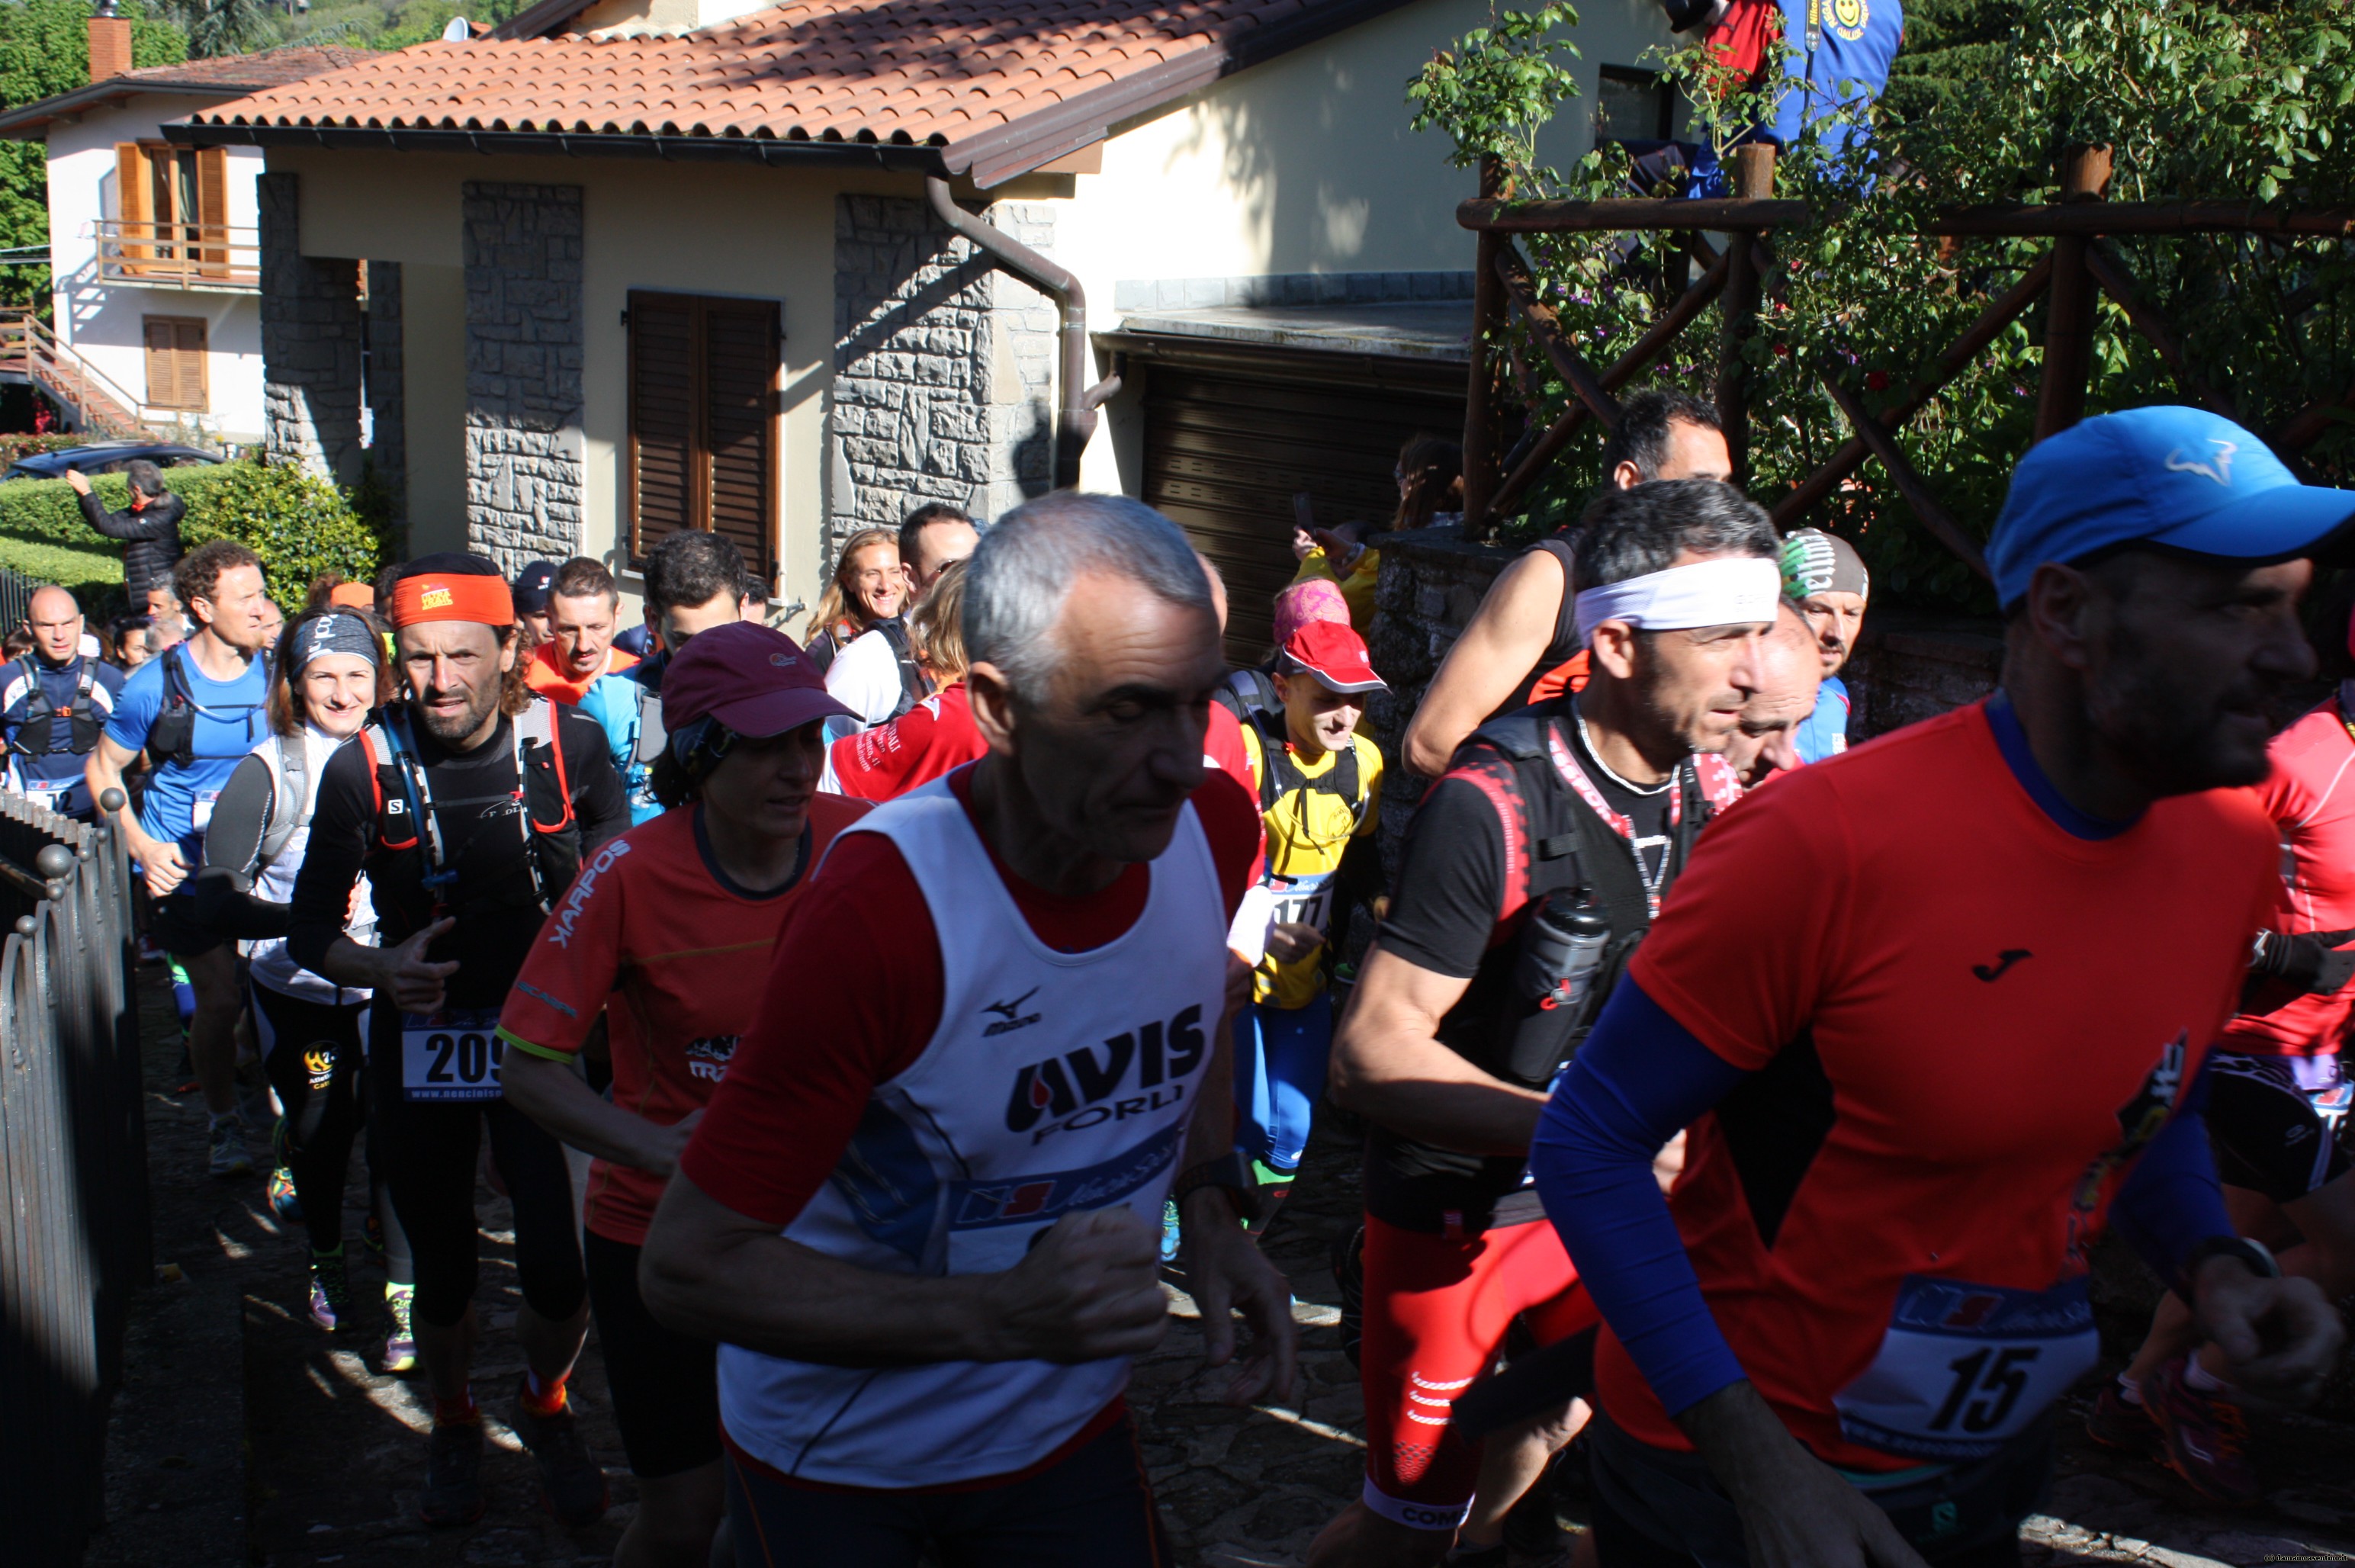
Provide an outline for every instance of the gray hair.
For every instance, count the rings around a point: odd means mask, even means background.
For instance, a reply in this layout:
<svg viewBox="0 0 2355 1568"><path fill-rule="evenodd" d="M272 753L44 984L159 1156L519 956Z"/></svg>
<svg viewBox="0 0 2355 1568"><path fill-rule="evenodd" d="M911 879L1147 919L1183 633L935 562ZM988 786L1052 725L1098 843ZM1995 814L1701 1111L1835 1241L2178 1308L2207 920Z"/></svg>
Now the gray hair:
<svg viewBox="0 0 2355 1568"><path fill-rule="evenodd" d="M1060 492L1018 506L985 531L966 570L962 623L967 654L974 664L989 663L1004 673L1018 700L1033 707L1042 700L1059 659L1053 629L1078 579L1088 574L1112 575L1137 583L1166 603L1214 616L1209 586L1193 548L1175 523L1141 501L1115 495Z"/></svg>
<svg viewBox="0 0 2355 1568"><path fill-rule="evenodd" d="M1709 478L1651 482L1625 490L1606 490L1586 510L1572 565L1573 592L1582 592L1667 570L1681 553L1778 558L1780 542L1764 511L1731 485Z"/></svg>

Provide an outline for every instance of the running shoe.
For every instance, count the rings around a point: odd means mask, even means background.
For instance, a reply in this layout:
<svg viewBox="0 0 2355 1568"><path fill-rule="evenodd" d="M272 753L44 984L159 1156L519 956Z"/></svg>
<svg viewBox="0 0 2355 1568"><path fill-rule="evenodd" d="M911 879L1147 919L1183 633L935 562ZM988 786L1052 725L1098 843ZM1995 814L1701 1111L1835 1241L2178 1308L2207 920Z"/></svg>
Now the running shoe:
<svg viewBox="0 0 2355 1568"><path fill-rule="evenodd" d="M303 1211L291 1170L283 1165L274 1165L267 1179L266 1195L269 1207L280 1223L290 1226L300 1224L304 1218Z"/></svg>
<svg viewBox="0 0 2355 1568"><path fill-rule="evenodd" d="M2127 1402L2114 1379L2102 1387L2086 1424L2087 1435L2099 1445L2158 1460L2165 1459L2165 1440L2144 1404Z"/></svg>
<svg viewBox="0 0 2355 1568"><path fill-rule="evenodd" d="M2223 1394L2193 1389L2186 1380L2188 1358L2179 1356L2143 1380L2144 1407L2163 1438L2166 1462L2205 1500L2226 1506L2246 1506L2263 1499L2259 1477L2249 1457L2246 1419L2238 1404Z"/></svg>
<svg viewBox="0 0 2355 1568"><path fill-rule="evenodd" d="M420 1500L420 1514L428 1527L447 1528L470 1524L483 1517L486 1505L480 1477L485 1437L482 1422L478 1420L435 1422L430 1436L427 1477Z"/></svg>
<svg viewBox="0 0 2355 1568"><path fill-rule="evenodd" d="M1165 1199L1162 1219L1160 1243L1160 1261L1164 1266L1173 1264L1178 1256L1182 1237L1182 1227L1178 1207L1174 1199Z"/></svg>
<svg viewBox="0 0 2355 1568"><path fill-rule="evenodd" d="M331 1333L351 1318L353 1304L343 1249L339 1246L332 1252L311 1252L309 1310L313 1321L323 1329Z"/></svg>
<svg viewBox="0 0 2355 1568"><path fill-rule="evenodd" d="M1363 1333L1364 1266L1363 1260L1365 1230L1361 1225L1347 1235L1337 1238L1331 1253L1330 1265L1339 1296L1341 1347L1352 1368L1359 1366Z"/></svg>
<svg viewBox="0 0 2355 1568"><path fill-rule="evenodd" d="M569 1403L552 1415L532 1411L525 1396L528 1391L528 1373L519 1374L515 1394L505 1414L509 1425L538 1462L543 1483L545 1506L566 1526L578 1529L593 1523L605 1513L608 1504L607 1482L603 1472L588 1453L575 1413Z"/></svg>
<svg viewBox="0 0 2355 1568"><path fill-rule="evenodd" d="M385 1286L385 1300L390 1325L382 1357L382 1371L388 1374L403 1374L413 1371L417 1363L417 1351L411 1326L411 1309L415 1285L388 1283Z"/></svg>
<svg viewBox="0 0 2355 1568"><path fill-rule="evenodd" d="M209 1135L209 1174L215 1179L229 1179L250 1175L254 1168L248 1145L246 1126L240 1115L232 1113L212 1123Z"/></svg>

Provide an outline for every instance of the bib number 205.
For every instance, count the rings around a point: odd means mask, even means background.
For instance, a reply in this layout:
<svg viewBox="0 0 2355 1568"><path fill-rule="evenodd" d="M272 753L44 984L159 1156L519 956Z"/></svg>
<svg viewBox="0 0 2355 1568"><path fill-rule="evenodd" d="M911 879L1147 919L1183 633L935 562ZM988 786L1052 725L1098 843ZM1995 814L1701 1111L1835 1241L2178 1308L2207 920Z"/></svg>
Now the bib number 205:
<svg viewBox="0 0 2355 1568"><path fill-rule="evenodd" d="M1834 1398L1844 1433L1850 1440L1882 1450L1921 1458L1952 1460L1984 1457L2020 1433L2095 1361L2099 1344L2083 1277L2039 1293L1913 1275L1903 1282L1880 1350L1870 1367Z"/></svg>
<svg viewBox="0 0 2355 1568"><path fill-rule="evenodd" d="M486 1011L427 1015L403 1014L401 1033L404 1095L410 1101L485 1101L497 1098L501 1093L499 1076L505 1043L496 1035L497 1014Z"/></svg>

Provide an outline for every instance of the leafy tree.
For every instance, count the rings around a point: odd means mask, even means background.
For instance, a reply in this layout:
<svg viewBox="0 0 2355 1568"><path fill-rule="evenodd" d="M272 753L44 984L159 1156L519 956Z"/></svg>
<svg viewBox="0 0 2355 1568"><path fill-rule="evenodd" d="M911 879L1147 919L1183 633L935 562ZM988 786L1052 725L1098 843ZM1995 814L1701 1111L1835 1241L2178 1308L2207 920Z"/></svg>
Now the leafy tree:
<svg viewBox="0 0 2355 1568"><path fill-rule="evenodd" d="M88 82L88 21L92 8L82 0L0 0L0 108L14 108L81 87ZM0 141L0 248L44 246L48 242L45 146L39 142ZM174 63L186 58L186 40L176 27L148 16L137 0L125 0L121 12L132 20L133 68ZM46 314L49 298L46 266L0 266L0 304L37 304Z"/></svg>
<svg viewBox="0 0 2355 1568"><path fill-rule="evenodd" d="M279 32L269 0L174 0L172 12L186 32L189 55L196 58L218 58L266 48L279 42Z"/></svg>
<svg viewBox="0 0 2355 1568"><path fill-rule="evenodd" d="M2113 200L2148 202L2215 199L2312 208L2355 206L2355 145L2335 133L2355 99L2355 55L2343 6L2332 0L2018 0L2016 20L1998 40L1971 35L1995 10L1957 5L1941 13L1945 75L1922 69L1909 114L1881 113L1873 140L1835 158L1812 133L1779 159L1776 194L1807 200L1813 218L1771 235L1777 263L1760 331L1751 341L1753 493L1770 503L1828 460L1849 432L1823 380L1838 379L1876 413L1900 400L1949 344L2051 246L2046 239L1937 241L1921 231L1938 206L2054 200L2062 147L2089 142L2114 147ZM2218 395L2257 432L2355 386L2355 252L2338 238L2231 235L2136 236L2109 242L2145 300L2176 329L2189 374L2179 377L2105 295L2098 303L2089 412ZM2010 470L2031 438L2045 312L2035 305L1901 431L1898 443L1961 525L1983 537L1999 509ZM1657 319L1689 272L1674 235L1521 236L1548 302L1589 363L1608 364ZM1883 590L1913 602L1992 609L1991 593L1920 527L1878 463L1868 463L1814 519L1858 541ZM1511 164L1518 195L1586 199L1627 194L1625 154L1605 145L1565 173L1535 165L1526 113L1505 119L1477 82L1414 102L1456 139L1461 157L1492 153ZM1530 503L1524 527L1546 527L1575 509L1598 476L1598 436L1573 445ZM1719 142L1759 118L1755 101L1711 96L1706 57L1691 49L1660 62L1686 83L1705 132ZM1518 325L1505 340L1533 421L1550 422L1571 396ZM1714 307L1699 318L1654 373L1698 389L1710 383L1719 340ZM1522 78L1527 47L1504 58L1486 42L1439 57L1426 71ZM2355 474L2355 418L2306 453L2307 464L2330 483Z"/></svg>

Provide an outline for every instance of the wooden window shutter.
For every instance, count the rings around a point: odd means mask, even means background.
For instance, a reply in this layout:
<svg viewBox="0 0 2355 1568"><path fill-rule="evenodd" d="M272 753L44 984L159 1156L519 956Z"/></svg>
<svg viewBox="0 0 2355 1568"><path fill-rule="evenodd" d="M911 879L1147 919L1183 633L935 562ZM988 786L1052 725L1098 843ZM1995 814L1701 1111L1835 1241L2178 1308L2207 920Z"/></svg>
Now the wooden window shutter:
<svg viewBox="0 0 2355 1568"><path fill-rule="evenodd" d="M175 353L178 363L176 385L180 400L176 407L197 412L208 411L208 329L206 321L197 319L174 322Z"/></svg>
<svg viewBox="0 0 2355 1568"><path fill-rule="evenodd" d="M709 468L709 528L736 543L751 571L765 581L772 576L774 554L772 535L774 505L776 379L779 367L777 307L773 302L708 301L704 313L706 443Z"/></svg>
<svg viewBox="0 0 2355 1568"><path fill-rule="evenodd" d="M177 392L176 341L174 323L166 319L148 317L144 319L144 353L148 404L159 407L176 407Z"/></svg>
<svg viewBox="0 0 2355 1568"><path fill-rule="evenodd" d="M142 226L151 221L150 178L144 149L133 142L117 144L117 216L121 223L122 256L127 261L149 256L149 248L137 242L150 236Z"/></svg>
<svg viewBox="0 0 2355 1568"><path fill-rule="evenodd" d="M221 147L199 148L195 155L197 191L197 222L203 227L199 238L209 242L200 252L200 261L208 271L225 271L229 258L227 249L228 205L226 149Z"/></svg>
<svg viewBox="0 0 2355 1568"><path fill-rule="evenodd" d="M630 558L634 561L661 539L678 528L705 526L697 516L700 383L694 301L683 297L632 293L629 305L630 463Z"/></svg>

